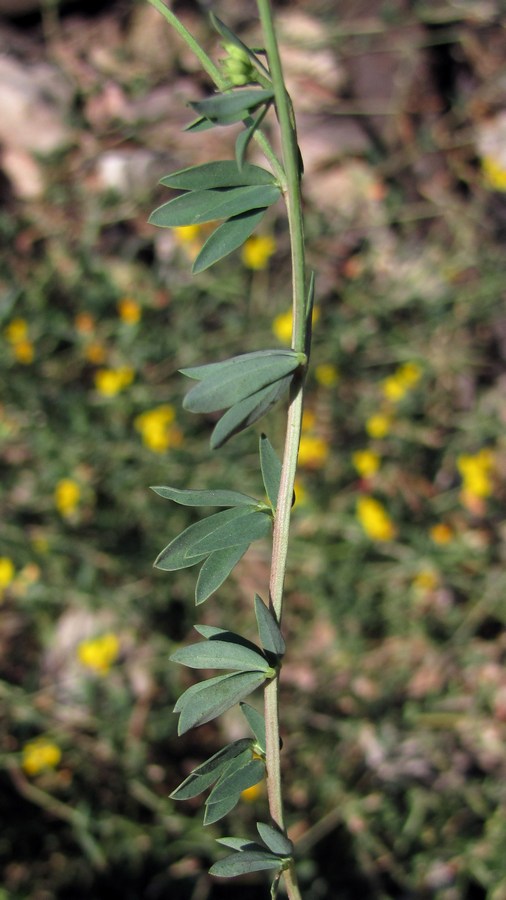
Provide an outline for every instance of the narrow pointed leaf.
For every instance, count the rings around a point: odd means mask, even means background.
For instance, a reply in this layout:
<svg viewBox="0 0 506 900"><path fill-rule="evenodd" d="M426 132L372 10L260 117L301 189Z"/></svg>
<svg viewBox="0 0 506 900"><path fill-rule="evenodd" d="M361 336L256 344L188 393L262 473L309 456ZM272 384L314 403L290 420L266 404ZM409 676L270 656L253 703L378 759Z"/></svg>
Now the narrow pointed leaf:
<svg viewBox="0 0 506 900"><path fill-rule="evenodd" d="M204 364L197 366L183 368L178 371L183 374L197 381L201 381L211 375L215 375L219 372L223 375L229 374L229 368L232 372L238 364L241 365L245 359L252 362L256 360L262 360L267 357L281 353L289 356L293 356L294 350L281 350L277 348L265 350L255 351L228 358L215 363Z"/></svg>
<svg viewBox="0 0 506 900"><path fill-rule="evenodd" d="M192 265L192 273L198 274L231 253L242 245L258 226L266 212L266 208L251 210L232 217L216 228L204 244Z"/></svg>
<svg viewBox="0 0 506 900"><path fill-rule="evenodd" d="M258 500L254 498L239 492L228 490L208 489L210 490L189 490L179 489L168 486L154 486L150 488L160 496L166 499L172 500L180 505L200 507L225 507L258 506Z"/></svg>
<svg viewBox="0 0 506 900"><path fill-rule="evenodd" d="M225 877L233 877L255 871L274 869L280 869L283 863L283 859L267 851L253 851L245 850L241 852L232 854L217 862L210 868L209 873L216 876Z"/></svg>
<svg viewBox="0 0 506 900"><path fill-rule="evenodd" d="M260 126L267 112L267 107L263 107L254 119L248 118L245 122L245 129L237 136L235 147L235 155L238 168L241 170L246 167L245 158L248 147L256 131Z"/></svg>
<svg viewBox="0 0 506 900"><path fill-rule="evenodd" d="M209 554L205 552L192 552L195 543L224 524L248 514L250 507L235 507L214 514L188 527L162 550L155 561L154 566L166 571L173 571L191 566L203 560Z"/></svg>
<svg viewBox="0 0 506 900"><path fill-rule="evenodd" d="M213 626L199 625L195 625L194 629L209 640L214 640L216 639L248 648L254 652L259 652L257 645L240 635L231 631Z"/></svg>
<svg viewBox="0 0 506 900"><path fill-rule="evenodd" d="M246 849L253 850L261 850L265 849L261 845L246 838L232 837L225 837L221 838L217 838L216 842L228 848L239 851Z"/></svg>
<svg viewBox="0 0 506 900"><path fill-rule="evenodd" d="M180 717L178 727L178 734L182 735L191 728L210 721L224 712L236 703L243 699L265 681L265 673L256 671L248 671L229 674L209 679L201 684L190 687L179 699L175 707L175 711L180 711Z"/></svg>
<svg viewBox="0 0 506 900"><path fill-rule="evenodd" d="M252 759L243 766L230 773L227 771L222 775L210 794L206 802L210 804L216 803L227 797L231 794L236 795L256 784L264 778L265 774L265 764L262 760L256 759Z"/></svg>
<svg viewBox="0 0 506 900"><path fill-rule="evenodd" d="M149 223L161 227L175 227L205 223L219 219L225 219L249 211L267 207L275 203L280 198L280 189L274 184L245 186L229 188L194 191L187 192L158 207L150 216Z"/></svg>
<svg viewBox="0 0 506 900"><path fill-rule="evenodd" d="M273 100L273 91L258 89L241 89L222 94L218 94L201 101L194 101L189 104L197 113L219 124L231 124L242 120L252 110L256 109L259 105L267 103Z"/></svg>
<svg viewBox="0 0 506 900"><path fill-rule="evenodd" d="M241 710L247 721L261 749L265 752L266 746L265 720L263 714L249 704L242 702L240 705Z"/></svg>
<svg viewBox="0 0 506 900"><path fill-rule="evenodd" d="M241 797L240 792L238 793L231 794L223 798L217 803L210 804L206 802L203 822L204 826L213 824L221 819L225 816L236 806Z"/></svg>
<svg viewBox="0 0 506 900"><path fill-rule="evenodd" d="M269 849L274 853L278 854L285 857L293 855L293 844L279 829L271 825L262 823L257 823L257 830L261 838Z"/></svg>
<svg viewBox="0 0 506 900"><path fill-rule="evenodd" d="M282 656L285 652L286 648L285 642L277 622L272 613L263 602L259 596L255 594L255 611L260 639L263 649L278 656Z"/></svg>
<svg viewBox="0 0 506 900"><path fill-rule="evenodd" d="M170 795L171 799L184 800L197 796L211 784L218 779L231 760L242 754L246 750L251 747L251 739L244 738L236 741L223 748L199 766L194 769L190 774Z"/></svg>
<svg viewBox="0 0 506 900"><path fill-rule="evenodd" d="M240 170L234 160L225 160L208 163L179 170L162 178L160 183L166 186L182 190L204 190L237 186L271 184L275 182L275 176L267 170L254 164L246 164Z"/></svg>
<svg viewBox="0 0 506 900"><path fill-rule="evenodd" d="M219 420L213 431L210 442L211 449L218 449L232 437L236 434L248 428L269 411L287 391L292 380L293 375L289 375L264 388L232 406Z"/></svg>
<svg viewBox="0 0 506 900"><path fill-rule="evenodd" d="M186 646L177 650L170 656L171 660L192 668L202 668L231 669L239 671L261 671L266 672L270 667L266 659L259 653L239 645L217 639Z"/></svg>
<svg viewBox="0 0 506 900"><path fill-rule="evenodd" d="M295 371L301 363L299 355L293 351L283 352L265 351L263 356L251 359L249 354L234 358L234 364L210 373L190 390L184 399L183 408L195 413L207 413L227 408L271 384L277 382Z"/></svg>
<svg viewBox="0 0 506 900"><path fill-rule="evenodd" d="M259 446L260 450L260 462L263 482L267 496L274 510L276 509L281 477L282 465L274 449L265 434L261 434Z"/></svg>
<svg viewBox="0 0 506 900"><path fill-rule="evenodd" d="M247 512L240 517L235 517L233 521L220 524L196 543L191 546L188 551L189 556L199 556L203 553L209 553L240 545L249 544L255 540L265 537L269 533L272 519L266 512L258 511Z"/></svg>
<svg viewBox="0 0 506 900"><path fill-rule="evenodd" d="M196 584L195 597L196 606L203 603L221 586L236 565L249 548L249 543L246 544L220 550L211 553L202 565Z"/></svg>
<svg viewBox="0 0 506 900"><path fill-rule="evenodd" d="M204 116L199 116L183 129L185 132L198 133L204 131L210 130L212 128L216 127L216 123L210 120Z"/></svg>

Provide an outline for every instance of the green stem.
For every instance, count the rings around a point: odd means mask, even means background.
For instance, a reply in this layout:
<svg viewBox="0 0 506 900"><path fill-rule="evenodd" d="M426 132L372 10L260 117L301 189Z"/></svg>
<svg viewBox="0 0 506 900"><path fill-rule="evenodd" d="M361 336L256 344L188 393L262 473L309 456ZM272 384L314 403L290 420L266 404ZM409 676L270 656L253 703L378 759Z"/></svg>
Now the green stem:
<svg viewBox="0 0 506 900"><path fill-rule="evenodd" d="M292 342L294 350L307 352L306 291L306 280L303 223L300 183L299 156L292 105L286 90L271 8L269 0L258 0L258 7L275 95L276 108L280 127L283 166L286 174L285 196L290 236L292 268L293 306ZM290 398L280 487L274 524L272 559L270 579L270 602L277 619L281 622L283 602L283 592L288 546L292 501L302 422L303 400L303 384L299 383L294 389ZM279 716L279 678L277 677L265 688L266 750L267 779L270 815L281 829L285 829L281 783ZM294 865L283 873L289 900L301 899Z"/></svg>
<svg viewBox="0 0 506 900"><path fill-rule="evenodd" d="M147 0L165 19L175 30L197 57L203 68L217 87L219 91L224 92L230 90L230 86L219 69L197 41L178 18L165 4L162 0ZM254 138L272 167L273 172L281 186L283 190L286 185L286 177L282 165L273 150L264 132L259 129L254 133Z"/></svg>

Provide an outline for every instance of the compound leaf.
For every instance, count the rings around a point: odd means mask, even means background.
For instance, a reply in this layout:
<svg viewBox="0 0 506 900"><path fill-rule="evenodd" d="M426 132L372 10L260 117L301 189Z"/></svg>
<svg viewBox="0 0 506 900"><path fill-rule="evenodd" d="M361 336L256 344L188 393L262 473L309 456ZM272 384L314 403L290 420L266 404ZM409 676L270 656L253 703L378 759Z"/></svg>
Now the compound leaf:
<svg viewBox="0 0 506 900"><path fill-rule="evenodd" d="M236 434L248 428L268 412L288 389L293 376L289 375L276 382L265 387L231 407L219 420L212 433L210 443L211 449L217 449Z"/></svg>
<svg viewBox="0 0 506 900"><path fill-rule="evenodd" d="M178 700L174 708L175 712L180 712L180 717L178 725L178 734L182 735L191 728L208 722L215 718L248 695L265 681L265 673L257 671L247 671L228 674L212 678L188 688Z"/></svg>
<svg viewBox="0 0 506 900"><path fill-rule="evenodd" d="M149 219L149 223L161 227L175 227L205 223L219 219L225 219L249 211L268 207L276 202L280 196L280 189L272 183L265 185L251 185L228 188L221 188L205 190L189 191L171 200L154 210Z"/></svg>
<svg viewBox="0 0 506 900"><path fill-rule="evenodd" d="M234 517L232 521L220 523L216 522L215 527L199 540L188 548L188 556L199 556L232 547L236 547L240 545L248 545L254 541L263 537L269 533L272 519L269 513L257 510L250 512L241 508L243 515Z"/></svg>
<svg viewBox="0 0 506 900"><path fill-rule="evenodd" d="M210 553L202 566L197 580L195 592L195 599L196 605L203 603L221 586L235 566L246 552L249 547L249 543L246 544L227 548Z"/></svg>
<svg viewBox="0 0 506 900"><path fill-rule="evenodd" d="M239 796L245 790L261 781L265 774L265 763L259 759L250 759L246 764L229 772L228 769L224 772L210 794L207 800L207 804L213 804L222 800L231 795Z"/></svg>
<svg viewBox="0 0 506 900"><path fill-rule="evenodd" d="M173 799L182 800L191 799L199 794L220 777L225 768L227 768L231 760L239 756L252 745L251 739L245 738L236 741L221 749L211 757L193 770L190 774L169 796Z"/></svg>
<svg viewBox="0 0 506 900"><path fill-rule="evenodd" d="M224 524L249 514L250 507L235 507L231 509L223 510L191 525L169 543L161 552L156 559L154 565L162 570L171 571L189 567L203 560L209 552L197 552L191 555L195 543Z"/></svg>
<svg viewBox="0 0 506 900"><path fill-rule="evenodd" d="M192 668L233 669L239 671L258 671L267 672L270 667L264 656L243 645L217 639L214 639L186 646L177 650L170 656L171 660Z"/></svg>
<svg viewBox="0 0 506 900"><path fill-rule="evenodd" d="M255 871L274 869L280 869L283 863L283 858L275 855L266 850L244 850L237 853L234 853L217 862L210 868L209 873L216 876L225 877L233 877Z"/></svg>

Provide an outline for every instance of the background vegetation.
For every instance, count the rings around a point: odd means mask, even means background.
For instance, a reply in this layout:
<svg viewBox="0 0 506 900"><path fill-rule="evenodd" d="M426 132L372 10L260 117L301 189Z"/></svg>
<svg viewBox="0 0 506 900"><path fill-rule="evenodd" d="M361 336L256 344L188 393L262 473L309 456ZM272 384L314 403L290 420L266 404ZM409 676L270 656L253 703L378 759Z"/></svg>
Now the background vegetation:
<svg viewBox="0 0 506 900"><path fill-rule="evenodd" d="M282 684L287 806L306 898L506 900L506 808L505 539L506 451L504 267L505 197L504 23L498 3L301 2L278 6L306 169L307 239L318 279L315 339L295 510L286 613L289 651ZM158 176L199 160L199 140L180 132L190 117L184 104L207 90L191 58L147 5L124 2L97 7L85 18L78 5L0 24L2 46L37 91L37 66L49 66L60 85L49 98L35 95L35 108L50 110L39 137L58 125L60 137L45 152L4 123L0 354L1 391L0 714L1 897L10 900L65 898L259 898L261 880L227 885L208 878L222 824L201 829L201 798L177 805L167 795L196 763L244 731L235 712L177 740L173 702L192 676L167 661L175 645L191 635L195 572L153 572L153 558L197 513L152 495L151 483L260 491L256 429L237 437L215 457L208 454L209 423L180 410L185 383L176 369L287 341L288 245L282 210L272 212L262 237L244 253L193 279L188 269L204 234L184 228L172 235L147 226L148 213L168 195L155 187ZM244 629L253 590L265 594L269 548L258 542L209 605ZM262 790L252 789L234 813L234 833L250 833L266 806ZM217 3L216 12L244 34L255 34L251 3ZM219 58L221 51L197 6L181 2L179 11ZM232 155L233 138L226 129L215 141L216 158ZM275 413L262 427L279 447L282 427Z"/></svg>

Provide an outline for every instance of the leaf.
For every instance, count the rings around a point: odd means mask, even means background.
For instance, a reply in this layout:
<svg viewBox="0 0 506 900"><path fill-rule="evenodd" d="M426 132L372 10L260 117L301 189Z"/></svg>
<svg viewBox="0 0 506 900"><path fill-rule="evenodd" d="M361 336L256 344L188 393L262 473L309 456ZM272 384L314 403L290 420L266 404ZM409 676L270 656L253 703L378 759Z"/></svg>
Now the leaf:
<svg viewBox="0 0 506 900"><path fill-rule="evenodd" d="M214 375L219 372L226 373L229 368L232 369L236 366L238 362L244 360L245 357L252 361L257 359L261 359L274 353L283 352L290 355L295 351L289 350L280 351L278 347L275 349L255 351L246 354L242 354L222 360L218 362L205 364L197 366L182 368L178 372L200 382L210 375Z"/></svg>
<svg viewBox="0 0 506 900"><path fill-rule="evenodd" d="M227 767L231 760L243 754L252 744L251 739L244 738L236 741L221 749L211 757L193 770L190 774L170 795L171 799L184 800L194 798L220 777L222 773Z"/></svg>
<svg viewBox="0 0 506 900"><path fill-rule="evenodd" d="M210 490L189 490L179 489L168 486L154 486L150 488L160 496L166 499L172 500L180 505L200 507L225 507L258 506L258 500L254 498L239 492L228 490L208 489Z"/></svg>
<svg viewBox="0 0 506 900"><path fill-rule="evenodd" d="M310 277L307 300L306 299L305 316L306 327L305 332L305 338L306 352L308 352L311 345L313 312L315 292L315 272L312 270Z"/></svg>
<svg viewBox="0 0 506 900"><path fill-rule="evenodd" d="M288 389L293 376L290 375L258 391L254 394L235 404L223 415L213 430L210 442L211 449L217 449L236 434L248 428L269 411Z"/></svg>
<svg viewBox="0 0 506 900"><path fill-rule="evenodd" d="M249 839L245 838L224 837L215 839L220 844L231 849L238 850L250 849L253 850L263 850L264 848L260 844L253 842Z"/></svg>
<svg viewBox="0 0 506 900"><path fill-rule="evenodd" d="M210 804L206 801L203 824L205 826L213 824L221 819L225 816L236 806L240 799L240 793L234 793L224 798L220 801L216 803Z"/></svg>
<svg viewBox="0 0 506 900"><path fill-rule="evenodd" d="M276 382L294 372L301 363L300 356L294 351L271 351L264 351L262 356L251 358L249 353L226 361L230 364L210 373L191 389L185 397L183 404L184 408L195 413L207 413L228 408L267 386Z"/></svg>
<svg viewBox="0 0 506 900"><path fill-rule="evenodd" d="M210 640L216 639L239 645L246 647L255 652L259 652L258 646L241 635L230 631L226 629L218 628L214 626L199 625L195 625L194 629L203 636Z"/></svg>
<svg viewBox="0 0 506 900"><path fill-rule="evenodd" d="M265 681L265 673L257 671L249 671L228 674L214 677L187 689L178 700L174 708L175 712L181 712L178 727L178 734L182 735L191 728L208 722L215 718L248 695Z"/></svg>
<svg viewBox="0 0 506 900"><path fill-rule="evenodd" d="M217 526L188 549L188 556L198 556L227 548L250 543L265 536L269 533L272 519L269 513L258 511L248 512L230 522L226 522Z"/></svg>
<svg viewBox="0 0 506 900"><path fill-rule="evenodd" d="M265 754L266 744L265 721L263 714L250 705L241 701L240 706L241 710L247 721L256 739L259 746Z"/></svg>
<svg viewBox="0 0 506 900"><path fill-rule="evenodd" d="M225 219L252 210L268 207L276 202L280 196L280 189L274 184L267 184L194 191L189 191L171 200L154 210L149 219L149 223L161 227L175 227L205 223L219 219Z"/></svg>
<svg viewBox="0 0 506 900"><path fill-rule="evenodd" d="M267 672L270 667L268 662L260 652L255 652L241 645L215 639L194 644L178 649L170 656L171 660L192 668L232 669L239 671L258 671Z"/></svg>
<svg viewBox="0 0 506 900"><path fill-rule="evenodd" d="M283 859L267 851L244 850L244 851L232 854L217 862L209 869L209 873L216 876L225 877L233 877L250 872L264 870L281 868L283 863Z"/></svg>
<svg viewBox="0 0 506 900"><path fill-rule="evenodd" d="M189 105L199 114L218 124L228 125L240 121L260 105L267 103L273 100L274 95L272 90L252 89L240 89L222 94L217 94L201 101L192 101Z"/></svg>
<svg viewBox="0 0 506 900"><path fill-rule="evenodd" d="M274 510L276 509L281 477L282 464L266 435L262 434L260 438L259 446L261 470L264 487L268 498Z"/></svg>
<svg viewBox="0 0 506 900"><path fill-rule="evenodd" d="M203 560L208 554L207 552L199 553L187 557L186 554L191 552L196 542L221 526L221 525L249 514L250 506L223 510L191 525L175 538L161 552L154 562L154 566L166 571L173 571L191 566Z"/></svg>
<svg viewBox="0 0 506 900"><path fill-rule="evenodd" d="M212 11L210 15L211 22L214 27L227 43L232 44L244 52L256 68L267 77L269 77L269 71L258 58L254 52L245 44L241 41L235 33L228 28L225 23L220 20Z"/></svg>
<svg viewBox="0 0 506 900"><path fill-rule="evenodd" d="M245 765L230 772L227 769L222 775L210 794L206 802L208 804L213 804L222 800L231 795L240 795L243 791L256 784L264 778L265 772L265 764L262 760L256 759L250 759Z"/></svg>
<svg viewBox="0 0 506 900"><path fill-rule="evenodd" d="M234 216L221 225L217 227L204 244L193 264L192 269L193 274L198 274L240 247L254 231L264 216L267 208L260 208Z"/></svg>
<svg viewBox="0 0 506 900"><path fill-rule="evenodd" d="M263 602L257 593L255 596L255 611L260 639L263 648L266 652L281 656L285 653L286 647L285 642L276 619L272 613Z"/></svg>
<svg viewBox="0 0 506 900"><path fill-rule="evenodd" d="M244 162L247 149L253 137L255 132L260 126L267 112L267 107L263 107L254 119L248 118L245 122L245 129L237 136L235 147L235 154L237 165L241 172L247 164Z"/></svg>
<svg viewBox="0 0 506 900"><path fill-rule="evenodd" d="M182 130L185 132L194 133L198 133L204 131L210 130L212 128L216 127L216 123L212 122L207 118L203 116L199 116L198 118L193 121Z"/></svg>
<svg viewBox="0 0 506 900"><path fill-rule="evenodd" d="M211 553L205 561L202 566L197 580L195 592L195 599L196 605L203 603L221 586L235 566L246 552L250 544L246 544L235 547L227 548Z"/></svg>
<svg viewBox="0 0 506 900"><path fill-rule="evenodd" d="M208 163L179 170L162 178L160 184L180 190L204 190L236 186L257 185L262 185L275 183L275 178L273 174L264 168L251 164L246 164L241 169L233 159Z"/></svg>
<svg viewBox="0 0 506 900"><path fill-rule="evenodd" d="M257 823L257 830L261 838L269 849L274 853L278 854L284 857L290 857L293 853L293 844L278 828L268 824L261 823Z"/></svg>

